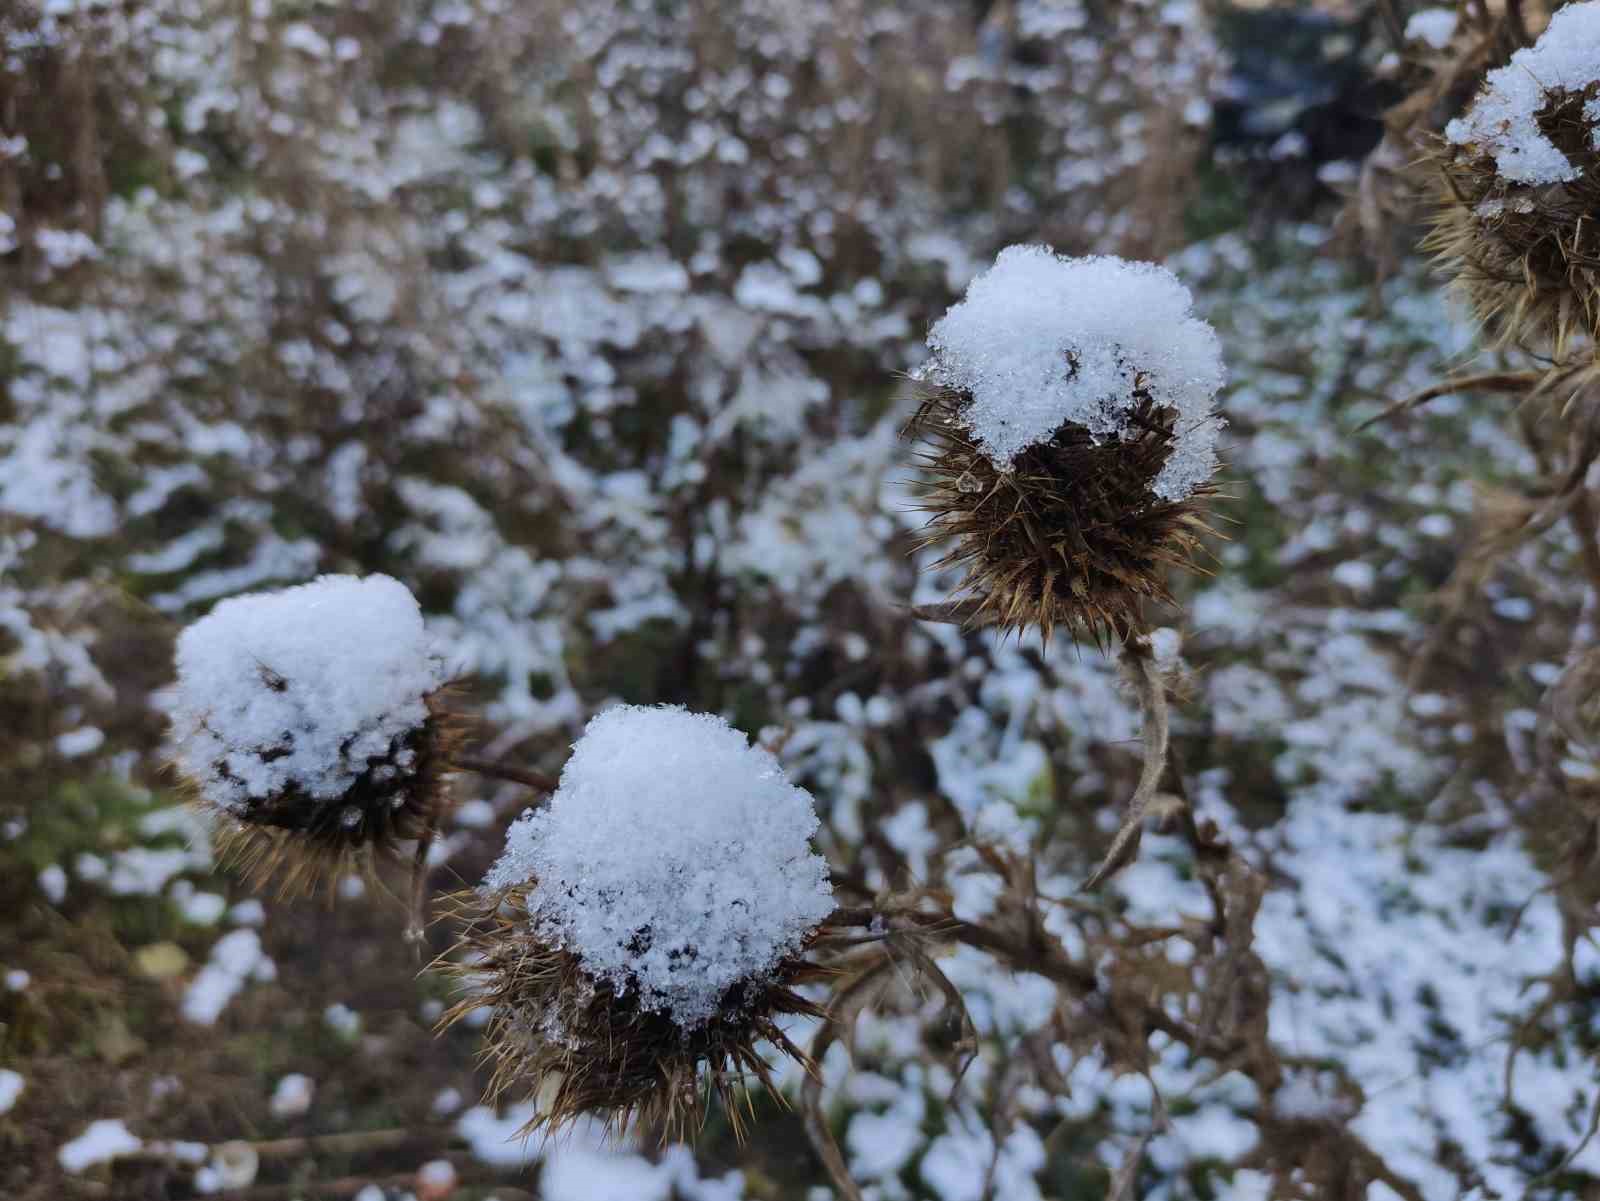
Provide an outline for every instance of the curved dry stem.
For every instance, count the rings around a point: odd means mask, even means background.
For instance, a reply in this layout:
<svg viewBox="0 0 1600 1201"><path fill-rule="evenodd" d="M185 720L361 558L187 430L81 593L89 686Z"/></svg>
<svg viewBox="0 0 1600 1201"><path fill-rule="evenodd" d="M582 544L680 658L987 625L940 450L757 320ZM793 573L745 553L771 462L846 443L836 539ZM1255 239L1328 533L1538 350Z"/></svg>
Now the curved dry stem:
<svg viewBox="0 0 1600 1201"><path fill-rule="evenodd" d="M493 779L519 784L536 791L553 793L556 789L558 781L549 775L539 771L470 756L453 756L447 765L449 769L469 772Z"/></svg>
<svg viewBox="0 0 1600 1201"><path fill-rule="evenodd" d="M910 615L916 620L955 625L969 629L995 623L999 618L991 611L986 611L983 603L973 599L962 599L909 606Z"/></svg>
<svg viewBox="0 0 1600 1201"><path fill-rule="evenodd" d="M1544 378L1539 372L1493 372L1444 380L1394 402L1376 415L1360 423L1353 431L1358 433L1403 413L1418 408L1432 400L1460 391L1479 390L1518 394L1534 390Z"/></svg>
<svg viewBox="0 0 1600 1201"><path fill-rule="evenodd" d="M1082 891L1094 890L1137 856L1142 833L1144 818L1166 769L1170 731L1169 713L1165 687L1148 640L1138 636L1124 643L1121 659L1124 669L1135 684L1143 717L1143 763L1139 780L1121 824L1102 862L1081 887Z"/></svg>
<svg viewBox="0 0 1600 1201"><path fill-rule="evenodd" d="M837 1190L846 1201L863 1201L861 1190L851 1175L841 1150L828 1122L822 1103L822 1062L828 1047L838 1039L842 1011L856 1001L892 964L892 957L885 951L875 963L867 967L836 992L826 1020L819 1028L806 1055L815 1068L806 1074L801 1088L801 1108L807 1137Z"/></svg>
<svg viewBox="0 0 1600 1201"><path fill-rule="evenodd" d="M414 946L416 955L420 963L427 924L427 885L429 876L428 857L437 833L436 824L432 820L417 840L413 861L409 905L410 918L404 934L405 940Z"/></svg>

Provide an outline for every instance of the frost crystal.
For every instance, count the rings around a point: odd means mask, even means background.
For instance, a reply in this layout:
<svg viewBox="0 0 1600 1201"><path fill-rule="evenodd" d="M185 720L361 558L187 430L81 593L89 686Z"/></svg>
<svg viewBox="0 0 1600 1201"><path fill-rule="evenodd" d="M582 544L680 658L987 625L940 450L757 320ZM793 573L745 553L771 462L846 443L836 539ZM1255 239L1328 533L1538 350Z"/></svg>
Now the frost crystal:
<svg viewBox="0 0 1600 1201"><path fill-rule="evenodd" d="M1216 471L1215 442L1222 423L1212 404L1224 378L1218 342L1210 326L1193 315L1191 293L1172 273L1158 266L1105 256L1065 258L1040 245L1019 245L1003 249L992 268L972 281L964 298L934 325L927 340L934 356L924 374L931 382L969 392L973 399L964 417L982 449L1002 471L1021 450L1048 439L1068 422L1101 439L1121 434L1141 392L1177 414L1176 436L1170 455L1151 488L1163 500L1183 500Z"/></svg>
<svg viewBox="0 0 1600 1201"><path fill-rule="evenodd" d="M833 908L826 865L808 843L818 824L810 795L787 781L777 760L718 717L671 707L620 706L595 716L576 745L547 809L526 814L508 831L506 850L484 881L491 890L531 883L527 907L541 935L577 954L586 970L623 993L637 989L643 1007L665 1011L681 1028L697 1028L721 1010L730 987L761 980L785 958L801 951L804 938Z"/></svg>
<svg viewBox="0 0 1600 1201"><path fill-rule="evenodd" d="M1582 173L1539 128L1536 115L1562 93L1582 93L1600 81L1600 0L1589 0L1559 9L1535 46L1518 50L1507 65L1488 73L1484 89L1468 112L1447 125L1445 134L1452 144L1474 147L1493 156L1500 177L1515 183L1542 185L1576 180ZM1600 152L1600 98L1590 97L1583 112L1591 125L1591 144Z"/></svg>
<svg viewBox="0 0 1600 1201"><path fill-rule="evenodd" d="M402 584L386 576L324 576L312 583L277 592L227 600L181 634L177 649L178 682L174 719L179 764L200 784L207 801L240 813L254 801L294 788L316 799L343 795L373 760L389 756L396 740L421 727L429 715L424 698L444 682L442 665L430 648L417 602ZM395 770L406 771L407 751L395 757Z"/></svg>

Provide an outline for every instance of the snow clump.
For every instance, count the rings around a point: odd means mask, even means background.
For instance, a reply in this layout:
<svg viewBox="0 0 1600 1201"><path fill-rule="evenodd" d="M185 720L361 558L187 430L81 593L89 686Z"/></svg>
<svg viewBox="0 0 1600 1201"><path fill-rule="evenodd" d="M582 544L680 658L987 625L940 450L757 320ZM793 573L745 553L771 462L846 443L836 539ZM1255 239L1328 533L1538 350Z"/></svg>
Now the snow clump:
<svg viewBox="0 0 1600 1201"><path fill-rule="evenodd" d="M278 592L227 599L180 635L177 651L178 682L174 718L178 762L212 804L241 814L254 802L294 789L317 799L342 796L374 760L384 759L404 736L422 727L429 716L425 698L445 682L442 664L425 632L419 606L405 586L387 576L330 575ZM404 751L384 770L407 771Z"/></svg>
<svg viewBox="0 0 1600 1201"><path fill-rule="evenodd" d="M624 994L636 988L644 1008L665 1012L684 1030L699 1027L715 1015L730 986L762 979L787 957L799 953L806 935L833 909L826 864L809 846L818 824L810 794L788 782L777 760L719 717L672 707L615 706L591 720L564 768L558 789L545 810L525 813L508 831L506 850L485 879L487 889L531 885L526 906L541 936L576 953L586 971Z"/></svg>
<svg viewBox="0 0 1600 1201"><path fill-rule="evenodd" d="M1541 130L1535 117L1562 93L1582 93L1600 82L1600 0L1588 0L1559 9L1535 45L1518 50L1506 65L1488 73L1483 91L1465 115L1448 123L1445 136L1455 145L1476 147L1494 158L1499 176L1510 182L1533 185L1567 182L1580 178L1581 172ZM1591 145L1600 152L1600 95L1587 99L1583 114L1591 126Z"/></svg>
<svg viewBox="0 0 1600 1201"><path fill-rule="evenodd" d="M1212 327L1193 315L1191 292L1165 267L1107 256L1067 258L1042 245L1014 245L1002 251L991 268L972 281L964 297L933 326L927 342L934 355L921 374L929 382L972 394L964 418L983 451L1004 471L1020 451L1048 439L1067 422L1101 439L1124 434L1141 392L1177 414L1176 437L1171 451L1151 490L1164 500L1183 500L1216 471L1215 443L1222 424L1212 405L1225 377L1219 344Z"/></svg>
<svg viewBox="0 0 1600 1201"><path fill-rule="evenodd" d="M1458 24L1458 15L1453 9L1436 7L1420 10L1411 15L1404 28L1403 36L1407 42L1420 41L1434 49L1441 50L1447 48L1456 31Z"/></svg>

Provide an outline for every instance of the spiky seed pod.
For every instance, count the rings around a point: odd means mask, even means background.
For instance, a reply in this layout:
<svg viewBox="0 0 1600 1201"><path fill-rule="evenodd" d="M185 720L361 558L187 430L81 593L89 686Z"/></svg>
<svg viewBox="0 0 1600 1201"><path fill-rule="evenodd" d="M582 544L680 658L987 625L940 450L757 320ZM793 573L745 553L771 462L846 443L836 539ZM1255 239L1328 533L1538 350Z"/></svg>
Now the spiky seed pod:
<svg viewBox="0 0 1600 1201"><path fill-rule="evenodd" d="M1047 639L1057 628L1099 642L1144 632L1143 602L1173 602L1166 581L1168 570L1191 568L1202 549L1201 536L1210 531L1200 504L1214 490L1209 483L1180 500L1161 500L1149 490L1171 450L1176 415L1145 397L1129 415L1127 431L1096 442L1082 427L1066 423L1047 440L1022 450L1006 471L1001 471L975 441L964 420L969 394L943 389L926 393L908 431L927 443L918 460L925 473L918 504L932 516L923 536L926 543L950 546L934 567L953 566L965 570L957 597L975 602L974 625L992 622L1009 631L1036 626Z"/></svg>
<svg viewBox="0 0 1600 1201"><path fill-rule="evenodd" d="M747 1073L771 1087L762 1043L811 1066L779 1026L785 1015L822 1015L796 988L823 975L805 957L834 907L825 862L809 848L817 822L810 795L788 783L775 758L719 718L676 709L621 706L594 717L576 746L547 809L525 814L508 832L506 850L487 876L481 896L463 901L468 924L453 968L467 994L445 1018L447 1024L479 1009L490 1013L486 1056L495 1063L492 1095L517 1086L542 1101L533 1126L559 1127L587 1113L617 1128L636 1122L676 1137L698 1128L710 1096L720 1096L737 1126L734 1090Z"/></svg>
<svg viewBox="0 0 1600 1201"><path fill-rule="evenodd" d="M214 820L220 852L258 881L277 876L285 893L314 888L432 831L448 804L446 773L462 732L445 707L442 664L426 638L417 604L403 585L387 577L327 576L302 587L225 601L180 636L177 655L179 675L174 713L175 765L192 787L194 803Z"/></svg>
<svg viewBox="0 0 1600 1201"><path fill-rule="evenodd" d="M1451 124L1433 156L1437 180L1432 229L1423 246L1434 253L1489 334L1498 341L1564 359L1575 339L1600 337L1600 83L1600 2L1592 0L1560 9L1536 45L1516 52L1508 65L1491 72L1471 110Z"/></svg>
<svg viewBox="0 0 1600 1201"><path fill-rule="evenodd" d="M744 1131L738 1093L751 1075L777 1096L765 1048L769 1046L813 1072L816 1065L783 1031L780 1019L802 1016L822 1019L824 1010L795 989L825 979L829 972L798 955L785 959L769 974L730 986L708 1022L686 1030L664 1011L644 1008L640 990L593 978L578 955L541 937L529 912L529 885L483 893L467 893L451 898L465 927L452 961L441 965L465 995L440 1018L441 1030L477 1011L488 1011L482 1056L493 1069L486 1099L491 1103L506 1093L526 1092L537 1098L538 1112L519 1133L559 1129L587 1115L616 1130L635 1128L657 1131L664 1142L691 1136L702 1126L713 1098L723 1107L737 1133Z"/></svg>
<svg viewBox="0 0 1600 1201"><path fill-rule="evenodd" d="M1112 259L1062 259L1039 247L1011 247L931 332L933 357L923 374L920 406L907 431L923 441L920 507L931 514L924 540L950 547L936 565L964 570L955 599L974 624L996 624L1009 631L1035 626L1047 637L1059 628L1103 643L1145 631L1144 602L1172 600L1165 580L1170 569L1193 567L1208 528L1203 507L1216 466L1214 443L1220 423L1210 407L1223 376L1215 335L1191 314L1189 292L1164 269Z"/></svg>
<svg viewBox="0 0 1600 1201"><path fill-rule="evenodd" d="M444 702L447 689L426 696L428 715L422 725L396 737L385 754L370 757L348 789L334 797L315 797L293 782L274 794L246 804L243 809L217 809L201 799L201 805L214 813L214 839L220 863L237 869L258 887L273 882L283 896L314 892L352 873L367 875L379 860L398 857L402 845L432 834L450 809L449 765L463 738L463 727Z"/></svg>

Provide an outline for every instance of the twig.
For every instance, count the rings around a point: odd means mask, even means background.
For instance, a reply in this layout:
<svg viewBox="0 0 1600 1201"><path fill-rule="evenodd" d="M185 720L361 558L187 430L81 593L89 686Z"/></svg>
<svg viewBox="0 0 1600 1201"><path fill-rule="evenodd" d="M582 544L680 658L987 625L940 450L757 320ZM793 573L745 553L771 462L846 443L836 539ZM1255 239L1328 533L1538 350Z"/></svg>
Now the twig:
<svg viewBox="0 0 1600 1201"><path fill-rule="evenodd" d="M277 1158L319 1154L348 1154L394 1148L424 1142L451 1142L458 1136L448 1127L417 1127L413 1128L388 1128L376 1130L282 1138L251 1143L252 1149L262 1158Z"/></svg>
<svg viewBox="0 0 1600 1201"><path fill-rule="evenodd" d="M1581 558L1591 587L1600 600L1600 524L1597 519L1592 501L1587 490L1580 488L1569 514L1569 521L1579 542Z"/></svg>
<svg viewBox="0 0 1600 1201"><path fill-rule="evenodd" d="M864 1201L859 1187L854 1180L832 1131L822 1105L822 1066L827 1048L837 1039L841 1013L848 1003L864 992L892 963L891 957L885 952L877 963L867 968L837 992L830 1007L829 1020L823 1022L812 1042L807 1055L813 1067L805 1076L801 1091L802 1111L806 1135L844 1201Z"/></svg>
<svg viewBox="0 0 1600 1201"><path fill-rule="evenodd" d="M1166 769L1170 727L1165 687L1148 641L1140 636L1125 642L1122 657L1123 666L1135 683L1143 716L1143 763L1139 780L1122 822L1101 864L1082 885L1082 891L1093 890L1136 857L1142 835L1143 820Z"/></svg>
<svg viewBox="0 0 1600 1201"><path fill-rule="evenodd" d="M1532 390L1543 378L1538 372L1492 372L1445 380L1392 403L1378 414L1357 425L1354 432L1360 432L1402 413L1419 407L1432 400L1458 391L1475 390L1499 391L1514 394Z"/></svg>
<svg viewBox="0 0 1600 1201"><path fill-rule="evenodd" d="M448 765L452 769L470 772L490 778L520 784L536 791L554 793L558 782L547 774L539 771L472 757L459 756L451 759Z"/></svg>
<svg viewBox="0 0 1600 1201"><path fill-rule="evenodd" d="M1522 0L1506 0L1506 15L1510 31L1519 46L1525 47L1531 44L1531 40L1524 16Z"/></svg>
<svg viewBox="0 0 1600 1201"><path fill-rule="evenodd" d="M431 821L417 841L413 864L409 905L410 918L404 934L406 941L412 944L420 962L427 924L426 916L427 884L429 874L428 857L436 836L436 827Z"/></svg>
<svg viewBox="0 0 1600 1201"><path fill-rule="evenodd" d="M947 601L909 606L909 612L913 618L923 621L956 625L970 629L993 623L995 616L993 612L985 612L983 602L971 599L956 601Z"/></svg>

